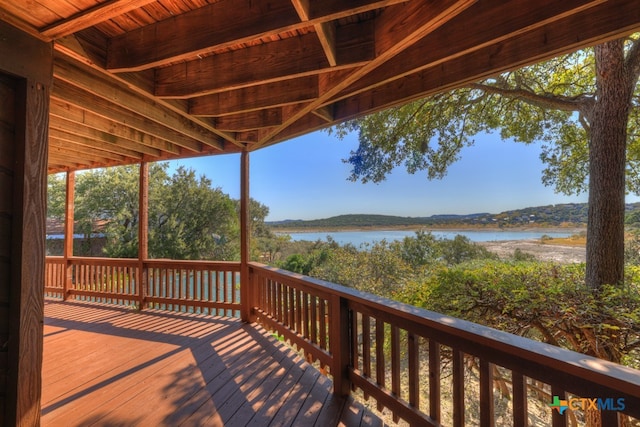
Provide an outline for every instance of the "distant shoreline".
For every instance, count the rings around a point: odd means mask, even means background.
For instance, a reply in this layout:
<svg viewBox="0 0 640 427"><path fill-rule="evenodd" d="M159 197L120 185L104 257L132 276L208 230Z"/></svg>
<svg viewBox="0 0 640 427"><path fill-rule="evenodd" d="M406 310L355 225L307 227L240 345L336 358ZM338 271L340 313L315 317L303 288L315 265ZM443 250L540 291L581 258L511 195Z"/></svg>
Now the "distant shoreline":
<svg viewBox="0 0 640 427"><path fill-rule="evenodd" d="M356 227L352 226L338 227L269 227L272 232L280 234L299 233L342 232L392 231L434 231L455 232L459 231L498 232L513 232L511 231L522 232L532 231L539 232L566 232L576 234L586 232L586 226L537 226L533 225L523 226L507 226L503 227L491 226L464 225L454 226L449 225L435 226L422 226L408 225L406 226L364 226Z"/></svg>

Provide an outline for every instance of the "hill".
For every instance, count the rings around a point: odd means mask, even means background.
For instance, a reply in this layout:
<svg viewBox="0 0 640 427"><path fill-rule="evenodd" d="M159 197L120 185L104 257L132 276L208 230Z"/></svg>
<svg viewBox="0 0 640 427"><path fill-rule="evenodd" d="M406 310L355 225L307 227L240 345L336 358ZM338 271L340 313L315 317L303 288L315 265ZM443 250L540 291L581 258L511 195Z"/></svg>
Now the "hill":
<svg viewBox="0 0 640 427"><path fill-rule="evenodd" d="M487 213L478 213L462 215L450 214L441 214L424 217L408 217L368 214L355 214L341 215L323 219L307 220L289 220L266 222L268 226L274 229L313 229L334 228L349 229L389 227L410 227L423 226L427 227L486 226L497 226L501 227L518 226L548 226L552 227L567 226L586 227L588 207L586 203L570 203L532 207L502 212L497 214ZM628 223L635 223L640 222L640 202L626 205Z"/></svg>

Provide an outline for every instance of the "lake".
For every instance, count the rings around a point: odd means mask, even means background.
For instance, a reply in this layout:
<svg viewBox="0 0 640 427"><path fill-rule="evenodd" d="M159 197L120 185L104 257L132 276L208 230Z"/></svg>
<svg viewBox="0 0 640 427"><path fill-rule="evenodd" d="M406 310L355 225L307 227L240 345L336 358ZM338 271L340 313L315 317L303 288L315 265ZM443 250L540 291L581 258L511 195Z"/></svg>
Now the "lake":
<svg viewBox="0 0 640 427"><path fill-rule="evenodd" d="M357 247L363 244L378 242L384 239L388 241L402 240L405 237L415 235L415 231L405 230L377 230L373 231L306 232L280 233L276 234L288 234L295 241L306 240L308 241L327 240L327 236L331 236L334 240L342 245L350 243ZM507 230L503 231L497 230L474 230L472 231L430 231L437 238L448 239L452 239L457 235L462 235L475 242L539 239L544 235L556 238L570 237L575 232L537 231L511 231Z"/></svg>

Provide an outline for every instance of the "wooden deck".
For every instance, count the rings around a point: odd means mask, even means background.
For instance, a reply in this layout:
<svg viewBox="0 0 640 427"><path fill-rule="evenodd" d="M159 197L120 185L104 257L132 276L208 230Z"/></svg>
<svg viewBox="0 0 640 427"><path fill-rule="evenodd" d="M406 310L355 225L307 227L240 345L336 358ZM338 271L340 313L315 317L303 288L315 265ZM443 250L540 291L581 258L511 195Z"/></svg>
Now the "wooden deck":
<svg viewBox="0 0 640 427"><path fill-rule="evenodd" d="M246 324L235 319L194 315L180 315L151 311L138 311L73 302L46 301L45 308L42 416L42 426L227 426L342 425L347 426L382 425L381 421L352 399L344 401L333 396L331 381L259 326Z"/></svg>

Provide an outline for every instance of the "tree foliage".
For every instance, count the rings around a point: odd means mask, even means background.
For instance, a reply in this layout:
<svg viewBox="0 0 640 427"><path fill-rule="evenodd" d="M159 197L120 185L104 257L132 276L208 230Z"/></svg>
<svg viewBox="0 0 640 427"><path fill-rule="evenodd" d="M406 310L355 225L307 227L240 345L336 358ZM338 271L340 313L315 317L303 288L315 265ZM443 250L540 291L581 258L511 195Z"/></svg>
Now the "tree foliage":
<svg viewBox="0 0 640 427"><path fill-rule="evenodd" d="M238 201L231 198L204 176L196 176L195 170L179 167L170 175L167 163L152 163L149 167L149 256L153 258L239 260L239 228ZM75 192L75 233L85 234L86 239L102 233L106 239L104 254L110 257L134 257L138 256L139 180L139 166L123 166L112 168L98 169L77 173ZM65 180L59 176L50 176L49 181L49 198L48 213L50 217L62 218L64 214ZM271 233L263 224L269 208L251 199L251 224L254 234L266 239Z"/></svg>
<svg viewBox="0 0 640 427"><path fill-rule="evenodd" d="M597 46L508 73L504 73L450 92L440 94L343 124L337 128L338 136L354 130L359 134L359 145L346 161L352 165L351 180L380 181L396 167L403 166L412 174L423 169L429 179L442 178L451 164L458 159L463 148L474 143L472 137L480 132L499 131L502 138L528 143L543 142L542 159L547 165L542 177L544 184L554 185L557 191L569 194L589 190L586 283L594 290L606 284L621 284L624 279L624 190L640 193L638 170L640 164L639 116L640 38L636 35L626 39L612 40Z"/></svg>
<svg viewBox="0 0 640 427"><path fill-rule="evenodd" d="M596 85L593 47L504 74L448 92L442 93L341 124L332 130L340 137L356 130L359 136L357 149L346 160L352 167L350 180L381 182L395 167L404 166L409 173L425 171L428 179L442 178L451 164L460 158L463 148L474 144L474 136L483 132L499 132L500 138L525 143L542 143L542 159L546 165L542 178L543 183L555 186L557 191L567 194L576 194L587 190L588 174L588 134L590 130L590 114L596 94ZM628 128L628 189L640 194L640 110L640 89L636 86ZM628 62L633 63L640 50L640 40L631 37L627 42Z"/></svg>

